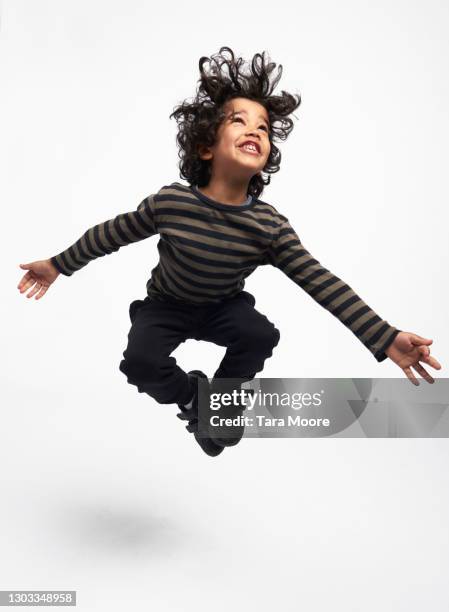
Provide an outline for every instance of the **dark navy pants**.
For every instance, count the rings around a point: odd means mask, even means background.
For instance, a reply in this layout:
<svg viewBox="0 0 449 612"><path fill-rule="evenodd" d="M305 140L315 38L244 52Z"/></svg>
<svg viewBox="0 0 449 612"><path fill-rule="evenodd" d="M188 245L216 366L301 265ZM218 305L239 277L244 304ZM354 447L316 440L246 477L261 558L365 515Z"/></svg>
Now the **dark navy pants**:
<svg viewBox="0 0 449 612"><path fill-rule="evenodd" d="M255 297L247 291L242 291L235 296L216 304L202 305L184 304L170 300L163 301L148 297L143 300L136 300L131 303L129 312L132 325L128 335L128 344L119 367L126 376L129 383L137 386L138 391L147 393L160 404L186 403L190 400L193 388L188 376L176 363L175 357L169 356L180 344L188 339L204 340L228 348L213 378L239 378L250 380L263 369L264 363L280 340L279 330L262 314L255 309ZM193 363L191 369L196 369Z"/></svg>

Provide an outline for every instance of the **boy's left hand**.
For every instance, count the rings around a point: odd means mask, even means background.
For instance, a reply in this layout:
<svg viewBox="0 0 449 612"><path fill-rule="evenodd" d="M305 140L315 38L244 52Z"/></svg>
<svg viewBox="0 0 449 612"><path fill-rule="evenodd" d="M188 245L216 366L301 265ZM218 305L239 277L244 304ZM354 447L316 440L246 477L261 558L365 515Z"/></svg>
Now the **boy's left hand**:
<svg viewBox="0 0 449 612"><path fill-rule="evenodd" d="M422 366L419 362L421 361L438 370L442 367L435 358L430 356L430 349L427 347L434 341L431 339L427 339L413 333L401 331L390 345L385 351L386 355L400 367L414 385L419 386L419 383L411 369L411 365L428 383L435 383L433 378Z"/></svg>

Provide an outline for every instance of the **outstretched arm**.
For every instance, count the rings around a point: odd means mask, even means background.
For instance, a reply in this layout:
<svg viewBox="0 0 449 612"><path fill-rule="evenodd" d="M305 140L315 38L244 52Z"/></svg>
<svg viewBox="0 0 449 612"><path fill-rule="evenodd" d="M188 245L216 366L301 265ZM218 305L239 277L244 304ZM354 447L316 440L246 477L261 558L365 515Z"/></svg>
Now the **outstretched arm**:
<svg viewBox="0 0 449 612"><path fill-rule="evenodd" d="M358 337L361 342L370 350L379 363L388 357L399 366L414 385L420 385L411 369L412 366L428 383L433 383L434 379L419 362L425 363L438 370L442 367L435 358L430 355L429 345L434 341L412 333L399 330L382 319L343 281L321 265L305 248L286 218L284 217L276 237L268 251L268 261L280 269L303 289L316 301L335 316Z"/></svg>
<svg viewBox="0 0 449 612"><path fill-rule="evenodd" d="M282 216L283 220L278 232L268 251L269 262L281 270L292 280L308 293L314 300L336 317L349 329L353 332L356 336L374 356L379 363L387 358L386 350L401 331L392 326L388 322L377 315L353 290L349 285L320 264L303 245L295 231L291 226L287 218Z"/></svg>
<svg viewBox="0 0 449 612"><path fill-rule="evenodd" d="M116 251L121 247L144 239L158 233L155 217L154 202L154 196L150 195L143 200L135 211L119 214L114 218L98 224L90 228L72 245L58 254L50 258L51 262L59 272L66 276L70 276L94 259Z"/></svg>

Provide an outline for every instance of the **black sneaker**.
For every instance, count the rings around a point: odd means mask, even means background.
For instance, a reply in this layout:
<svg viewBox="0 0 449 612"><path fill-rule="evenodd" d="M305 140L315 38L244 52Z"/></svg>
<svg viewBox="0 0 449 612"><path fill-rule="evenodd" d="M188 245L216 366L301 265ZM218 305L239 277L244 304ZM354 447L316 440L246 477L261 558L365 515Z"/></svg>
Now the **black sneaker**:
<svg viewBox="0 0 449 612"><path fill-rule="evenodd" d="M234 446L240 442L244 434L245 427L242 421L243 414L246 407L246 405L240 402L222 406L215 414L220 418L233 419L237 419L237 423L229 426L226 425L216 429L213 439L216 444L223 447ZM213 379L211 390L218 391L217 383L219 386L222 382L218 379ZM254 395L254 390L250 389L245 389L245 395ZM231 382L232 387L228 390L235 388L240 391L241 389L241 384L238 384L234 387Z"/></svg>
<svg viewBox="0 0 449 612"><path fill-rule="evenodd" d="M224 449L224 445L217 445L211 438L205 437L200 437L198 432L199 428L198 417L198 382L193 384L194 390L194 395L192 405L188 410L183 404L177 404L182 411L176 415L182 420L188 420L189 422L186 427L187 431L194 434L195 439L205 453L210 456L218 456ZM192 371L188 372L188 376L192 379L201 377L207 379L207 375L197 369Z"/></svg>

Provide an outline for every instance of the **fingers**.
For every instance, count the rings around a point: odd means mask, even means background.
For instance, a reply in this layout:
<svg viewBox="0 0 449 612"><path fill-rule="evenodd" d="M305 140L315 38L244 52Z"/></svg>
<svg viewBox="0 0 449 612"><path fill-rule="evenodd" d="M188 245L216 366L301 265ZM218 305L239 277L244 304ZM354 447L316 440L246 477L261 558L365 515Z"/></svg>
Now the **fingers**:
<svg viewBox="0 0 449 612"><path fill-rule="evenodd" d="M435 380L425 369L417 360L416 362L412 364L413 367L428 383L433 384ZM439 363L434 357L428 355L419 359L436 369L441 369L441 365ZM409 379L415 386L419 386L419 382L414 375L412 371L410 366L402 368ZM423 353L424 351L420 351Z"/></svg>
<svg viewBox="0 0 449 612"><path fill-rule="evenodd" d="M435 358L430 355L430 351L429 347L421 346L418 350L421 356L419 356L417 361L422 361L430 365L436 369L441 369L441 365L439 363Z"/></svg>
<svg viewBox="0 0 449 612"><path fill-rule="evenodd" d="M20 293L25 293L29 288L33 287L31 291L26 295L27 298L31 298L36 295L36 300L41 299L48 289L49 285L44 284L38 281L31 271L24 275L20 282L18 286Z"/></svg>
<svg viewBox="0 0 449 612"><path fill-rule="evenodd" d="M26 297L28 298L32 298L37 292L41 290L42 286L42 284L38 282L37 281L33 289L28 293Z"/></svg>
<svg viewBox="0 0 449 612"><path fill-rule="evenodd" d="M429 355L428 357L422 358L419 360L429 365L435 369L440 370L442 366L441 365L434 357Z"/></svg>
<svg viewBox="0 0 449 612"><path fill-rule="evenodd" d="M427 345L433 343L433 339L427 339L420 336L416 334L414 334L410 336L410 341L415 345L419 345L423 344Z"/></svg>
<svg viewBox="0 0 449 612"><path fill-rule="evenodd" d="M430 349L426 346L419 346L418 351L420 353L421 357L418 358L420 359L425 358L429 356L430 354Z"/></svg>
<svg viewBox="0 0 449 612"><path fill-rule="evenodd" d="M29 277L24 283L21 287L20 290L21 293L24 293L37 282L38 282L36 278L34 277L32 273L28 273L31 275Z"/></svg>
<svg viewBox="0 0 449 612"><path fill-rule="evenodd" d="M37 300L41 299L48 289L48 286L42 286L42 287L35 299Z"/></svg>
<svg viewBox="0 0 449 612"><path fill-rule="evenodd" d="M29 288L33 286L35 282L37 282L35 278L31 275L31 276L22 287L20 290L21 293L25 293Z"/></svg>
<svg viewBox="0 0 449 612"><path fill-rule="evenodd" d="M434 378L421 366L418 361L418 363L414 364L413 366L416 371L429 383L431 384L435 382Z"/></svg>
<svg viewBox="0 0 449 612"><path fill-rule="evenodd" d="M416 378L410 367L404 367L403 370L409 379L415 386L419 386L420 384L418 380Z"/></svg>
<svg viewBox="0 0 449 612"><path fill-rule="evenodd" d="M32 274L31 272L27 272L22 278L17 287L19 290L23 289L24 286L27 281L32 278Z"/></svg>

